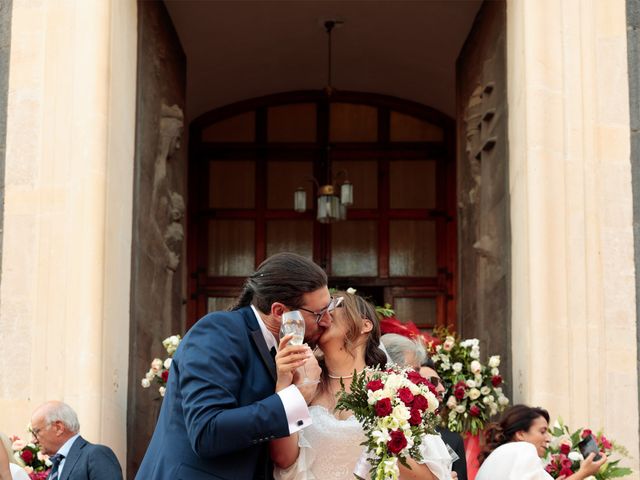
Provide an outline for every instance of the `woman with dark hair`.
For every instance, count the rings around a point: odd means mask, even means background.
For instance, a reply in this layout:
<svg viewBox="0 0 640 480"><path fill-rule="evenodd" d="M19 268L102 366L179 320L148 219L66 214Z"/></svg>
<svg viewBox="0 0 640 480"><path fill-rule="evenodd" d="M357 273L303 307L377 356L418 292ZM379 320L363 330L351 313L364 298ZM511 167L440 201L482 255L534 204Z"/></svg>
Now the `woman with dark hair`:
<svg viewBox="0 0 640 480"><path fill-rule="evenodd" d="M353 472L363 451L362 443L365 438L361 425L350 412L335 412L336 398L341 389L341 381L349 392L354 370L359 373L368 366L385 366L387 357L380 347L380 328L374 307L360 296L344 292L336 292L336 297L343 299L332 315L332 325L319 337L318 345L322 351L320 362L322 370L321 381L309 408L313 423L302 432L271 442L271 455L275 465L275 479L280 480L345 480L354 478ZM410 460L411 470L401 466L401 479L450 479L449 465L450 459L446 447L438 435L430 435L427 439L430 455L422 465ZM295 359L288 360L289 355L286 336L276 357L278 376L276 391L291 384L291 368L297 365Z"/></svg>
<svg viewBox="0 0 640 480"><path fill-rule="evenodd" d="M504 411L499 422L490 424L485 431L486 445L479 457L481 465L475 480L547 480L552 478L544 469L541 459L545 454L546 448L550 440L550 436L548 432L549 416L548 412L541 408L515 405ZM579 471L568 477L560 477L566 480L581 480L595 474L607 459L605 455L597 462L593 460L595 454L591 453L581 464Z"/></svg>

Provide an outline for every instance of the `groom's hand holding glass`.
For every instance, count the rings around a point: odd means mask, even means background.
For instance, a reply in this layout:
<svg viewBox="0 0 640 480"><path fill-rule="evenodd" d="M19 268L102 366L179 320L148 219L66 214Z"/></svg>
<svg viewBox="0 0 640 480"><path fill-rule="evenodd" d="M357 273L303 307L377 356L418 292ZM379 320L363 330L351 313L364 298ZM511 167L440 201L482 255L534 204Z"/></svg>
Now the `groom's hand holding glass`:
<svg viewBox="0 0 640 480"><path fill-rule="evenodd" d="M277 381L276 391L286 388L293 383L297 386L307 402L313 398L318 384L321 371L316 359L308 345L304 344L305 322L299 310L285 312L282 316L282 322L280 330L280 340L278 352L276 356Z"/></svg>

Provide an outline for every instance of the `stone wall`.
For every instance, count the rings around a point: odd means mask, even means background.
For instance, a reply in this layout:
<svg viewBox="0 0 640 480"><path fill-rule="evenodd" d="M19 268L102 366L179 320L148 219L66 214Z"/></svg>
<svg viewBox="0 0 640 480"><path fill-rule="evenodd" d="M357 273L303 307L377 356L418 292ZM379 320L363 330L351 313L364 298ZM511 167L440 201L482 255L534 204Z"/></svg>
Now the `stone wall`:
<svg viewBox="0 0 640 480"><path fill-rule="evenodd" d="M185 241L186 142L183 136L185 93L185 56L163 2L140 1L139 6L138 82L134 197L134 216L131 289L131 324L129 396L128 409L128 476L133 476L144 454L154 428L160 402L157 385L146 390L141 388L140 381L154 357L167 357L160 341L172 334L184 332L184 319Z"/></svg>
<svg viewBox="0 0 640 480"><path fill-rule="evenodd" d="M457 125L458 149L457 160L458 182L459 267L460 276L459 301L460 332L464 338L480 338L482 351L486 354L500 354L504 365L510 365L511 354L510 341L510 263L507 114L506 71L506 2L496 1L483 4L457 61L457 94L458 102ZM503 367L507 392L512 388L509 369Z"/></svg>

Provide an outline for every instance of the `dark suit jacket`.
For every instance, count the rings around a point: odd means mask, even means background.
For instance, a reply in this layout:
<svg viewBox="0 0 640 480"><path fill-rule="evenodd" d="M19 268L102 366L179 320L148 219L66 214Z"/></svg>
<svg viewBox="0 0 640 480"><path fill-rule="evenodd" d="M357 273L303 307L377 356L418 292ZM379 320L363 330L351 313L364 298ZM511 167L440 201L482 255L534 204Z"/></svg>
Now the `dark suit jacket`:
<svg viewBox="0 0 640 480"><path fill-rule="evenodd" d="M75 441L65 459L61 476L60 475L59 480L123 480L121 467L114 453L109 447L88 442L80 436Z"/></svg>
<svg viewBox="0 0 640 480"><path fill-rule="evenodd" d="M467 470L466 459L463 440L460 434L451 431L447 429L437 428L444 442L454 450L459 457L459 459L453 463L453 469L457 474L459 480L467 480Z"/></svg>
<svg viewBox="0 0 640 480"><path fill-rule="evenodd" d="M233 312L215 312L200 319L185 336L173 358L166 392L154 434L136 477L142 480L272 479L272 466L268 459L268 440L289 435L288 423L283 405L275 390L275 366L253 312L249 306Z"/></svg>

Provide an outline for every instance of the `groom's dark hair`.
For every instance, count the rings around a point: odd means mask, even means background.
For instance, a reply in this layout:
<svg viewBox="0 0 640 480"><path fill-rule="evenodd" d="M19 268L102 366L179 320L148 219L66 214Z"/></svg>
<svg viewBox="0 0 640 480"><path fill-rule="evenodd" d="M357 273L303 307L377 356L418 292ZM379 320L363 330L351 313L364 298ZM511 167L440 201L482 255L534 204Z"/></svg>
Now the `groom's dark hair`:
<svg viewBox="0 0 640 480"><path fill-rule="evenodd" d="M231 310L235 310L253 304L261 313L270 314L271 306L274 302L280 302L291 308L296 309L303 305L302 296L326 286L328 282L326 274L319 266L309 259L293 253L286 252L274 255L265 260L252 275L247 278L242 293Z"/></svg>

